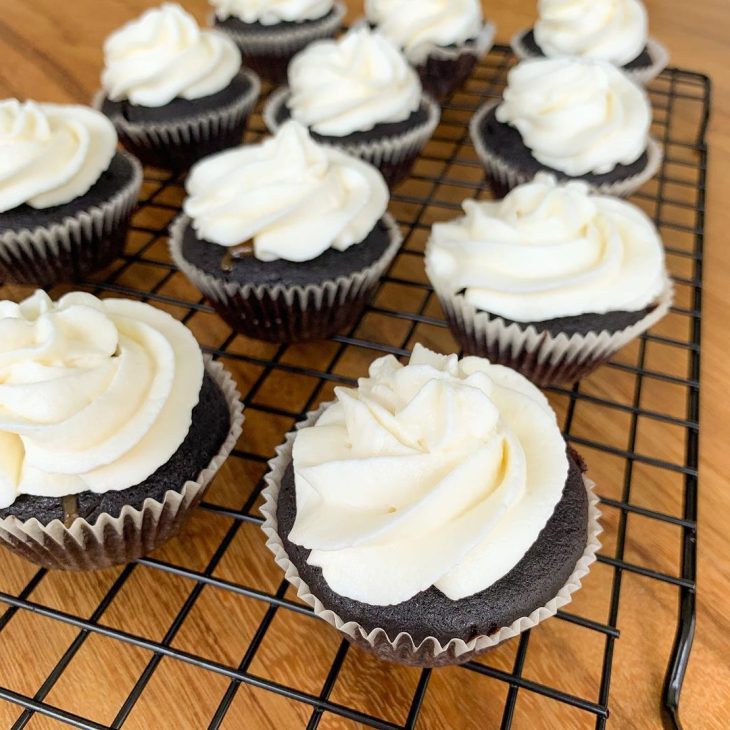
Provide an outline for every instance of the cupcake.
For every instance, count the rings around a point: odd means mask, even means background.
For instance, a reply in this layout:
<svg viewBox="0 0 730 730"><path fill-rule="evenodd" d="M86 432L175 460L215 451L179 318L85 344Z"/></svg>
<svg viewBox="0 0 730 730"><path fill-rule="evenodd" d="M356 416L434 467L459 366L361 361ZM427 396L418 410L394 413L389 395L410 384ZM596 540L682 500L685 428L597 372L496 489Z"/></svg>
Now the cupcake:
<svg viewBox="0 0 730 730"><path fill-rule="evenodd" d="M295 57L289 67L289 85L271 94L263 116L272 134L288 119L294 119L307 127L316 141L337 147L378 167L388 183L392 185L407 177L421 150L433 133L440 119L440 109L430 96L424 94L417 74L393 43L380 34L361 25L336 41L320 41L313 44Z"/></svg>
<svg viewBox="0 0 730 730"><path fill-rule="evenodd" d="M95 104L114 123L122 143L146 164L173 170L184 170L203 156L240 144L248 117L259 96L260 82L255 73L241 68L241 55L235 44L224 35L211 30L201 30L194 19L177 4L165 3L160 7L149 10L111 35L104 44L105 67L102 76L102 90L96 95Z"/></svg>
<svg viewBox="0 0 730 730"><path fill-rule="evenodd" d="M652 116L650 103L645 91L610 63L574 58L556 58L524 61L510 71L502 100L486 102L474 116L470 125L471 137L496 194L502 196L516 185L529 181L540 171L552 173L560 180L579 179L600 193L624 196L632 193L657 173L662 159L661 147L649 135Z"/></svg>
<svg viewBox="0 0 730 730"><path fill-rule="evenodd" d="M3 171L0 177L0 282L49 286L61 281L79 280L111 263L123 251L131 212L136 203L142 181L142 168L132 156L117 152L117 136L113 126L102 114L83 106L44 104L7 99L0 102L0 152L3 162Z"/></svg>
<svg viewBox="0 0 730 730"><path fill-rule="evenodd" d="M290 120L270 140L215 155L197 164L188 178L184 212L171 227L170 252L177 267L195 284L232 328L250 337L277 342L292 342L326 338L355 323L403 240L395 223L386 212L389 198L386 182L375 168L338 150L315 143L299 123Z"/></svg>
<svg viewBox="0 0 730 730"><path fill-rule="evenodd" d="M242 409L234 384L221 366L205 359L189 330L168 314L143 303L121 299L100 300L86 293L70 293L55 303L41 290L19 304L0 301L0 542L26 559L49 568L72 570L95 569L130 561L147 554L176 533L233 447L241 431Z"/></svg>
<svg viewBox="0 0 730 730"><path fill-rule="evenodd" d="M539 17L533 28L519 31L512 40L512 48L519 58L574 56L605 61L614 64L639 83L647 83L654 79L667 65L669 57L665 48L653 38L648 37L648 20L646 8L640 0L538 0Z"/></svg>
<svg viewBox="0 0 730 730"><path fill-rule="evenodd" d="M658 322L670 310L673 288L665 267L663 246L655 226L640 209L620 199L590 194L587 184L575 182L559 185L550 175L538 174L533 182L516 187L503 201L464 201L465 218L434 225L426 252L426 270L445 311L451 330L465 351L514 368L539 385L574 382L589 373L631 340Z"/></svg>
<svg viewBox="0 0 730 730"><path fill-rule="evenodd" d="M409 0L366 0L365 11L369 23L401 47L409 61L416 67L425 90L438 99L445 99L469 77L477 61L487 53L493 42L495 29L493 24L484 22L480 0L423 0L416 2Z"/></svg>
<svg viewBox="0 0 730 730"><path fill-rule="evenodd" d="M406 367L390 355L375 361L356 389L336 388L336 401L313 413L279 449L266 480L263 528L276 561L303 600L347 639L384 659L412 665L433 666L462 663L551 616L570 600L594 559L599 529L593 485L584 478L585 464L564 442L554 413L540 391L516 372L475 357L442 356L417 345Z"/></svg>
<svg viewBox="0 0 730 730"><path fill-rule="evenodd" d="M209 0L214 9L213 26L233 39L241 50L244 63L252 68L264 78L275 84L286 83L288 65L293 56L314 41L334 37L340 30L346 11L344 4L333 0Z"/></svg>

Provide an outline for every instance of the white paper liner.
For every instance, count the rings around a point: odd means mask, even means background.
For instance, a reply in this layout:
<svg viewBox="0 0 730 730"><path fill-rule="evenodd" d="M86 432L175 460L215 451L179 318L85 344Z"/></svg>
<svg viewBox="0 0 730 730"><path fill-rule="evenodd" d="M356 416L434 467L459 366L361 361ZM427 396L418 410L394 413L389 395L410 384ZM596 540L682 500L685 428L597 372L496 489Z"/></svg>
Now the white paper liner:
<svg viewBox="0 0 730 730"><path fill-rule="evenodd" d="M440 120L441 110L436 101L427 94L423 94L422 103L427 107L428 116L425 122L400 134L354 143L339 143L334 137L321 140L321 144L331 146L371 163L375 166L394 165L402 161L416 156L433 134ZM277 117L279 111L289 98L290 90L284 85L271 94L264 108L263 117L267 127L272 134L276 133L280 126Z"/></svg>
<svg viewBox="0 0 730 730"><path fill-rule="evenodd" d="M247 78L250 84L249 90L242 96L221 108L171 122L132 122L120 115L110 117L120 134L128 138L136 145L153 149L207 142L234 130L253 109L260 95L261 85L259 77L251 70L242 68L239 73ZM93 97L92 106L100 112L107 95L102 88Z"/></svg>
<svg viewBox="0 0 730 730"><path fill-rule="evenodd" d="M330 16L303 22L299 27L288 26L282 29L275 24L270 26L264 31L259 28L256 32L247 33L244 29L236 30L216 24L217 17L214 11L209 16L209 24L217 31L225 34L235 41L245 55L258 55L282 57L292 56L316 40L333 37L342 26L347 10L343 2L335 2Z"/></svg>
<svg viewBox="0 0 730 730"><path fill-rule="evenodd" d="M453 293L447 283L437 276L430 265L427 253L426 260L426 272L445 312L450 327L468 353L499 360L519 370L536 384L543 386L575 381L588 374L635 338L652 327L668 313L674 298L674 286L668 274L664 288L650 313L634 324L622 330L612 333L606 331L598 332L553 335L547 332L538 332L534 326L512 322L508 326L502 318L479 310L462 295Z"/></svg>
<svg viewBox="0 0 730 730"><path fill-rule="evenodd" d="M297 590L298 597L313 608L314 614L360 645L373 651L386 660L421 666L438 666L463 663L551 617L572 600L572 594L580 588L582 579L586 576L600 546L598 537L602 530L599 519L598 498L594 492L595 483L583 476L588 495L589 507L586 548L577 563L574 571L558 594L545 605L491 634L477 636L467 642L457 637L443 644L435 637L427 637L417 644L408 632L401 632L393 640L382 627L368 631L357 622L347 621L328 608L314 595L289 558L278 530L277 507L281 481L292 459L292 450L297 431L287 433L285 441L276 450L276 455L269 463L269 471L265 478L266 486L262 493L265 502L261 509L264 520L262 528L267 537L267 546L290 584ZM307 418L296 426L298 430L313 425L332 401L307 414Z"/></svg>
<svg viewBox="0 0 730 730"><path fill-rule="evenodd" d="M623 72L635 81L643 85L647 84L657 77L666 67L669 61L669 53L665 46L650 36L645 44L651 60L651 64L645 67L639 67L631 69L620 67ZM534 53L524 44L524 38L533 29L527 28L518 31L512 38L510 44L513 51L520 60L546 57Z"/></svg>
<svg viewBox="0 0 730 730"><path fill-rule="evenodd" d="M535 175L523 172L513 167L496 152L488 148L480 131L483 120L502 100L494 100L486 103L476 112L470 123L470 136L480 161L493 179L501 185L510 190L519 185L530 181ZM650 137L647 146L647 163L645 168L636 175L618 180L594 185L583 177L573 178L585 183L595 192L620 197L627 197L638 189L657 174L663 159L663 149L657 141ZM547 170L554 173L559 180L565 180L564 174L556 170Z"/></svg>
<svg viewBox="0 0 730 730"><path fill-rule="evenodd" d="M171 258L180 271L214 304L224 308L239 309L245 306L247 302L253 302L252 310L257 316L266 317L265 309L272 310L270 319L293 320L292 311L311 312L313 319L328 312L336 314L336 310L351 301L360 299L364 304L370 293L393 260L402 243L402 235L397 224L391 215L387 213L382 218L388 231L390 242L384 254L372 264L347 276L341 276L321 284L286 286L278 284L272 286L253 282L243 284L218 278L189 262L183 257L182 247L184 232L191 223L190 217L182 213L170 227L169 247ZM290 312L272 311L278 306L289 308ZM271 325L284 326L292 322L272 322Z"/></svg>
<svg viewBox="0 0 730 730"><path fill-rule="evenodd" d="M140 510L125 504L117 518L105 513L99 516L93 525L79 516L68 528L58 518L45 526L34 517L24 522L13 516L0 519L0 543L31 561L51 569L78 570L100 569L134 560L149 553L175 535L179 530L191 509L199 503L213 478L235 446L241 434L244 414L236 384L222 365L205 356L205 369L220 389L226 399L230 416L230 431L218 453L195 480L187 481L180 491L168 490L162 502L147 497Z"/></svg>
<svg viewBox="0 0 730 730"><path fill-rule="evenodd" d="M90 274L91 268L83 265L85 249L110 247L100 258L113 258L119 251L114 250L122 247L127 224L133 209L137 203L143 179L142 166L136 158L125 152L119 152L131 164L133 172L131 180L101 204L82 210L47 227L40 226L33 229L8 230L0 234L0 258L6 267L17 270L17 283L50 283L65 265L59 259L60 254L68 254L80 261L79 270ZM112 240L114 233L118 233L117 238Z"/></svg>

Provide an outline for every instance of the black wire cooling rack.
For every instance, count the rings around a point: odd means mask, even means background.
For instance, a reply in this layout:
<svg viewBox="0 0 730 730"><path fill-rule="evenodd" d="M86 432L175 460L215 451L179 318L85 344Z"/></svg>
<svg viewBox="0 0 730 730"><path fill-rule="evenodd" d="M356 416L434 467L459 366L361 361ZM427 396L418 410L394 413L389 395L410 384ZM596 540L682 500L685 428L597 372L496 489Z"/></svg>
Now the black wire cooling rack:
<svg viewBox="0 0 730 730"><path fill-rule="evenodd" d="M439 671L459 672L458 684L486 697L497 725L538 727L519 723L521 698L536 696L573 710L570 721L549 726L604 728L608 721L619 631L622 587L630 575L669 586L677 625L660 706L666 727L679 727L678 702L695 628L698 437L702 265L710 83L705 76L675 68L668 69L649 87L655 110L654 134L664 143L666 157L660 175L633 198L660 225L677 288L677 302L665 329L655 329L582 384L548 392L562 417L567 438L604 472L597 477L607 533L595 572L606 571L596 619L576 602L544 626L564 624L587 633L599 642L589 690L570 674L529 676L530 631L513 641L508 663L480 659L455 670L408 670L407 681L393 668L377 686L364 677L369 702L357 702L338 688L343 682L356 682L367 659L326 627L328 642L335 641L320 676L303 681L286 674L296 653L280 655L266 647L287 644L277 627L278 616L306 623L299 664L316 674L319 623L288 589L265 550L243 554L236 545L243 533L258 532L259 495L266 462L291 425L341 384L351 384L373 358L388 353L405 357L416 340L445 350L453 346L436 300L423 274L422 249L432 222L456 215L463 197L490 197L467 133L467 121L485 98L499 96L513 58L507 47L497 46L444 108L442 123L407 181L395 190L391 208L405 232L405 244L359 324L331 342L289 347L256 343L233 335L170 263L166 250L166 226L179 210L183 180L148 170L126 255L99 278L82 285L102 295L137 297L167 309L191 326L209 353L223 360L238 379L247 409L247 432L189 528L171 549L95 578L38 571L6 555L7 572L29 577L11 590L0 577L0 684L6 684L15 644L34 646L37 634L56 647L42 667L33 672L34 652L20 655L39 680L34 689L0 686L13 729L65 725L81 728L134 727L135 708L151 693L160 701L155 677L163 663L176 662L196 674L188 687L165 683L168 700L193 707L183 724L160 714L158 727L267 727L267 696L295 707L291 727L340 727L347 720L374 728L442 727L430 702ZM119 668L127 683L102 685L98 700L80 707L72 701L74 688L106 670L89 668L89 645L103 640L107 657L119 650ZM626 529L632 520L641 520L640 534L655 525L675 532L677 549L658 568L634 549ZM245 600L255 614L245 639L227 639L241 635L230 600ZM643 435L652 426L673 430L672 450L655 454L650 445L666 438ZM124 622L114 607L123 598L151 624ZM71 594L66 603L44 597L44 584L54 580ZM199 617L211 608L209 598L230 620L217 628ZM233 716L244 692L257 692L255 709ZM187 696L210 677L204 710ZM640 492L646 483L664 483L673 500L668 506L661 491ZM258 113L246 138L251 142L265 133ZM464 712L464 727L487 727L485 720ZM25 296L25 290L0 287L1 298ZM180 587L178 601L168 600L172 580ZM592 573L576 600L593 590ZM117 697L111 711L100 695ZM669 623L662 629L668 636L676 629Z"/></svg>

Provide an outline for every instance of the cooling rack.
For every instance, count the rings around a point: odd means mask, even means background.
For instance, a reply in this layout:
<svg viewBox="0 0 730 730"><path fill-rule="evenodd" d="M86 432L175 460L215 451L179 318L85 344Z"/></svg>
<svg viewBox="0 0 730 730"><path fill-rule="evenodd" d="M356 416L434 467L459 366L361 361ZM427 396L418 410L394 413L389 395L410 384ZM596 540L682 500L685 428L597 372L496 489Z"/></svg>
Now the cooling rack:
<svg viewBox="0 0 730 730"><path fill-rule="evenodd" d="M149 169L124 258L81 286L102 296L129 296L163 307L191 327L207 352L222 360L237 378L248 412L241 442L182 535L150 557L131 565L94 574L50 574L0 550L0 723L12 728L37 727L119 728L124 727L173 727L382 728L497 727L605 727L614 706L626 727L631 709L622 706L622 688L642 688L667 727L680 727L677 706L694 634L702 265L710 83L702 74L668 68L649 88L655 111L654 132L667 154L660 174L632 198L659 224L677 287L677 303L667 319L578 386L548 389L569 441L583 453L602 499L605 533L599 560L573 603L552 620L460 668L425 671L380 663L342 640L297 600L264 548L258 511L265 464L292 425L342 384L352 384L374 358L386 353L405 357L416 341L446 352L457 350L423 272L423 248L432 222L455 216L464 197L491 197L467 133L468 119L486 98L499 96L513 58L507 47L497 46L444 107L442 123L407 180L394 191L391 207L404 232L404 246L357 326L328 342L290 346L265 344L234 335L168 260L165 228L178 212L183 195L182 179ZM646 659L637 667L622 660L622 647L631 644ZM668 666L662 698L649 668ZM247 142L261 138L264 128L258 112L251 121ZM21 298L30 290L0 286L2 298ZM11 657L22 663L23 671L10 673Z"/></svg>

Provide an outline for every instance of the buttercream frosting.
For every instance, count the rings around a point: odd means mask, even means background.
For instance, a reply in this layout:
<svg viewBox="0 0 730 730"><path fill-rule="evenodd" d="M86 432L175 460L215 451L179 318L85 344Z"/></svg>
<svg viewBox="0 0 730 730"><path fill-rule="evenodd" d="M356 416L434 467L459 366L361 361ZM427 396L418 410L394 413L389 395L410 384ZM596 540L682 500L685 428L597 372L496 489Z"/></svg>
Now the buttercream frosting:
<svg viewBox="0 0 730 730"><path fill-rule="evenodd" d="M534 181L514 188L502 201L464 201L465 218L434 225L427 250L427 269L431 277L453 294L461 292L476 308L520 322L533 322L588 313L641 310L657 300L667 283L663 247L655 225L638 207L620 199L590 194L587 186L579 181L559 185L551 175L538 174Z"/></svg>
<svg viewBox="0 0 730 730"><path fill-rule="evenodd" d="M443 46L460 45L478 36L483 28L483 18L480 0L420 0L416 3L411 0L366 0L365 9L368 20L381 32L403 48L408 58L415 62L420 62L432 46Z"/></svg>
<svg viewBox="0 0 730 730"><path fill-rule="evenodd" d="M102 74L102 84L111 101L127 100L134 105L149 107L164 106L176 98L192 100L215 94L228 86L241 68L241 54L234 41L217 31L201 29L193 17L177 4L166 3L157 8L150 9L109 36L104 45L105 68Z"/></svg>
<svg viewBox="0 0 730 730"><path fill-rule="evenodd" d="M70 293L55 303L42 290L20 303L0 301L0 508L12 504L20 493L56 498L89 490L98 493L121 490L142 482L172 457L187 435L203 378L202 352L189 330L168 314L143 303L120 299L100 300L86 293Z"/></svg>
<svg viewBox="0 0 730 730"><path fill-rule="evenodd" d="M37 209L43 209L67 203L85 194L96 182L109 165L116 152L117 136L113 125L105 116L87 107L71 105L41 104L30 101L23 103L15 99L0 100L0 156L2 163L0 174L0 214L24 204Z"/></svg>
<svg viewBox="0 0 730 730"><path fill-rule="evenodd" d="M403 121L419 108L422 95L421 83L416 73L396 46L383 35L361 25L336 40L324 40L313 43L298 54L289 65L288 74L291 95L288 102L293 118L320 134L336 137L370 130L378 124Z"/></svg>
<svg viewBox="0 0 730 730"><path fill-rule="evenodd" d="M283 259L299 262L314 259L330 247L342 251L363 241L386 211L389 195L387 186L378 170L369 164L335 149L314 142L305 127L294 121L289 121L280 128L276 135L260 144L244 146L217 154L202 161L193 168L186 185L188 196L183 206L200 238L229 248L252 240L256 258L265 261Z"/></svg>
<svg viewBox="0 0 730 730"><path fill-rule="evenodd" d="M537 388L517 372L476 357L442 356L417 345L407 367L390 355L375 361L356 389L336 388L337 402L326 409L314 426L298 432L293 447L297 516L288 539L312 551L307 562L321 568L329 587L340 595L372 605L391 605L400 603L433 586L455 601L480 591L502 578L521 560L537 538L560 500L568 472L567 450L553 411Z"/></svg>
<svg viewBox="0 0 730 730"><path fill-rule="evenodd" d="M534 27L534 34L536 42L547 56L579 56L607 61L619 65L625 65L637 58L646 46L648 31L647 11L640 0L540 0L538 6L539 18Z"/></svg>
<svg viewBox="0 0 730 730"><path fill-rule="evenodd" d="M497 121L511 124L518 129L524 142L538 162L572 176L608 173L618 164L631 165L647 150L651 120L651 107L646 93L617 68L608 62L567 58L525 60L510 71L502 102L496 110Z"/></svg>
<svg viewBox="0 0 730 730"><path fill-rule="evenodd" d="M246 23L259 23L263 25L274 25L283 22L299 22L319 19L330 13L334 5L334 0L210 0L218 18L224 20L230 17L235 17Z"/></svg>

